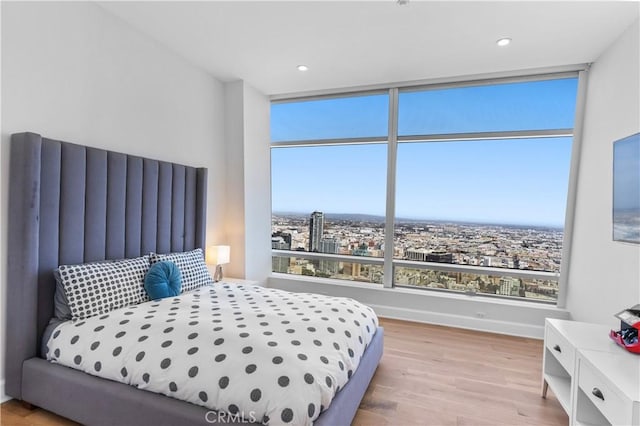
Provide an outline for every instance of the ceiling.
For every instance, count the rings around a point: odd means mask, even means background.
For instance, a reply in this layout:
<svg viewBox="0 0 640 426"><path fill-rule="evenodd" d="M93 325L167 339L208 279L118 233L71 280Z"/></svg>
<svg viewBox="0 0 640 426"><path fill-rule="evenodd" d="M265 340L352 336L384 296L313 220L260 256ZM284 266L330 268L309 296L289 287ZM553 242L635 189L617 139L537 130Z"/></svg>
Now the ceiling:
<svg viewBox="0 0 640 426"><path fill-rule="evenodd" d="M509 71L592 62L639 16L640 2L593 1L537 2L511 1L488 2L476 1L413 1L401 7L393 0L380 1L303 1L273 2L269 1L149 2L105 2L100 5L140 31L149 35L199 67L203 68L222 81L243 80L263 93L270 95ZM508 36L514 40L508 47L497 47L496 40ZM302 73L295 68L301 63L310 69Z"/></svg>

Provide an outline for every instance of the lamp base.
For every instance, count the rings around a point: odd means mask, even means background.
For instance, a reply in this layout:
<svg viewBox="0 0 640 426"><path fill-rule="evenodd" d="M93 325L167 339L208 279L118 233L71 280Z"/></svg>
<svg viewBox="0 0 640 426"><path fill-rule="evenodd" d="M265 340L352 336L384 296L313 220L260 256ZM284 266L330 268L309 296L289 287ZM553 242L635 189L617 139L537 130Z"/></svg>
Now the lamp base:
<svg viewBox="0 0 640 426"><path fill-rule="evenodd" d="M223 275L222 266L217 264L213 278L214 282L218 282L222 280L223 279Z"/></svg>

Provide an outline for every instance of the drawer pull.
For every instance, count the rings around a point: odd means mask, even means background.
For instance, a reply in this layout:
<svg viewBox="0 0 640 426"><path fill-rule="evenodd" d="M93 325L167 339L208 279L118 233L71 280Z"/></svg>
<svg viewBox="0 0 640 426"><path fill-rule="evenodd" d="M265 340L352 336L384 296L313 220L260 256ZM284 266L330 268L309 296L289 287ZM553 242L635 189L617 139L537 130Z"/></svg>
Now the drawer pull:
<svg viewBox="0 0 640 426"><path fill-rule="evenodd" d="M592 391L592 394L603 401L605 400L605 399L601 390L596 387L594 387Z"/></svg>
<svg viewBox="0 0 640 426"><path fill-rule="evenodd" d="M562 352L561 347L557 344L552 348L556 351L560 353Z"/></svg>

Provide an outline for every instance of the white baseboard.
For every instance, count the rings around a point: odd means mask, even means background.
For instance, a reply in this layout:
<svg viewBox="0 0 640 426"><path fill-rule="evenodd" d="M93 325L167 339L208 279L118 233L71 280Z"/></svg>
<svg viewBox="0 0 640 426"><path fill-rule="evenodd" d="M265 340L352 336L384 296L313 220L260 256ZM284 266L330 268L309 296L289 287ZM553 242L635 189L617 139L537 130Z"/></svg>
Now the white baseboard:
<svg viewBox="0 0 640 426"><path fill-rule="evenodd" d="M424 311L397 307L368 304L376 313L378 317L445 326L487 332L530 338L543 339L544 335L544 326L516 323L487 319L480 319L468 317L460 315Z"/></svg>

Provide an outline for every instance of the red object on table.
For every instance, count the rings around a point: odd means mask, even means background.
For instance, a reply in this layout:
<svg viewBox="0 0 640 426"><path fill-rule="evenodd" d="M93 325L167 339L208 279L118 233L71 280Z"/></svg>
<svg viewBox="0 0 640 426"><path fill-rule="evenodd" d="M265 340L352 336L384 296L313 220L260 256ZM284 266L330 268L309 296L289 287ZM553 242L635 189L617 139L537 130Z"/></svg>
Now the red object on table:
<svg viewBox="0 0 640 426"><path fill-rule="evenodd" d="M630 344L626 344L622 338L619 332L615 331L616 330L611 330L609 336L613 341L630 352L640 354L640 339L634 343Z"/></svg>

